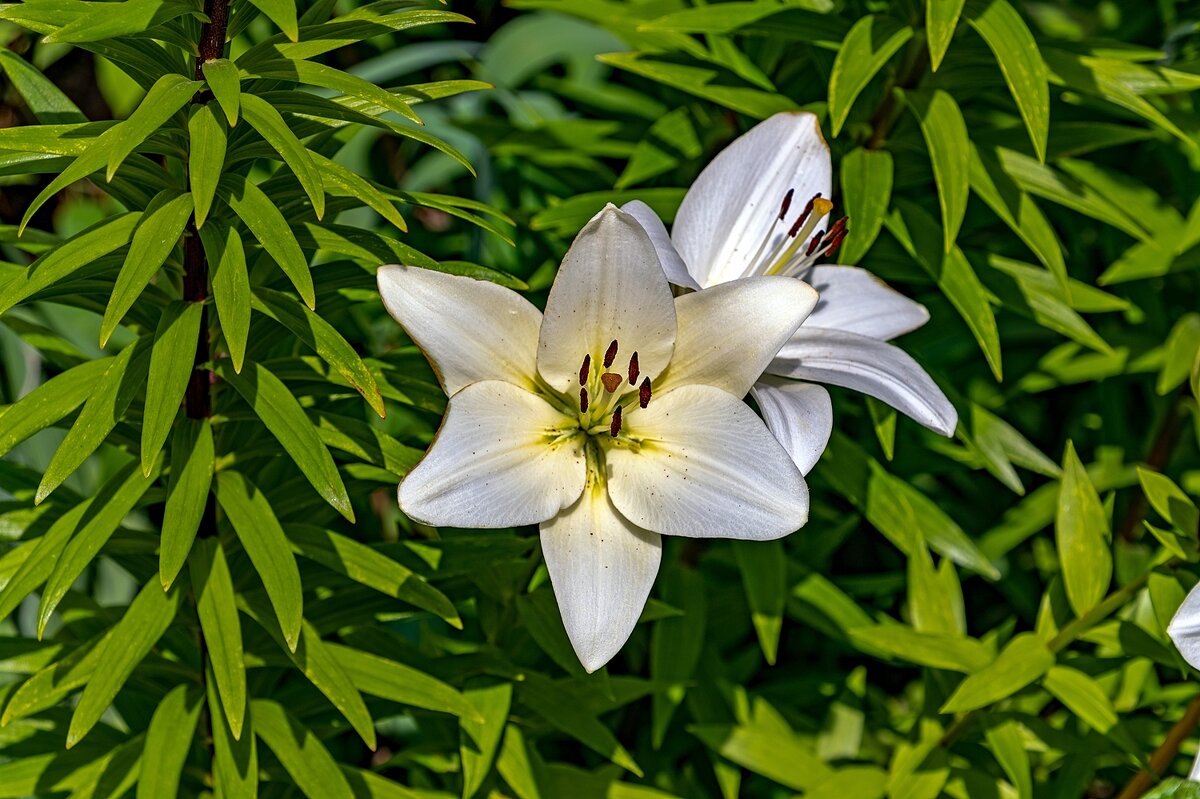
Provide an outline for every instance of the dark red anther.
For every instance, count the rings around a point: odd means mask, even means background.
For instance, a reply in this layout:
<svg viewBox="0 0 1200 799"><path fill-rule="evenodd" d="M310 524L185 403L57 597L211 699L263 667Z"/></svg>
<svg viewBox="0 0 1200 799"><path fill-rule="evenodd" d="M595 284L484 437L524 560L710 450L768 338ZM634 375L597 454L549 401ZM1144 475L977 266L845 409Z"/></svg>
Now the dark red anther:
<svg viewBox="0 0 1200 799"><path fill-rule="evenodd" d="M826 236L827 240L831 241L841 234L845 229L849 219L848 217L842 217L835 222L830 228Z"/></svg>
<svg viewBox="0 0 1200 799"><path fill-rule="evenodd" d="M586 354L579 372L579 381L581 385L586 384L590 371L590 365L591 361L590 354Z"/></svg>
<svg viewBox="0 0 1200 799"><path fill-rule="evenodd" d="M630 385L636 384L640 371L638 357L638 353L635 351L630 358L628 370L628 381Z"/></svg>
<svg viewBox="0 0 1200 799"><path fill-rule="evenodd" d="M783 199L778 219L781 221L784 220L789 209L794 195L794 188L790 188Z"/></svg>
<svg viewBox="0 0 1200 799"><path fill-rule="evenodd" d="M622 381L621 375L611 372L607 372L601 375L601 381L605 389L610 393L615 393L620 386Z"/></svg>
<svg viewBox="0 0 1200 799"><path fill-rule="evenodd" d="M610 435L614 437L618 435L621 429L622 417L622 406L617 406L614 411L610 425Z"/></svg>
<svg viewBox="0 0 1200 799"><path fill-rule="evenodd" d="M814 253L824 237L824 231L819 231L812 239L809 244L805 253L806 257L811 255Z"/></svg>
<svg viewBox="0 0 1200 799"><path fill-rule="evenodd" d="M835 235L827 237L827 241L825 255L829 256L836 252L848 235L848 230L843 226Z"/></svg>
<svg viewBox="0 0 1200 799"><path fill-rule="evenodd" d="M648 377L644 378L639 388L639 406L643 409L647 407L651 397L651 382Z"/></svg>
<svg viewBox="0 0 1200 799"><path fill-rule="evenodd" d="M589 406L589 402L588 393L586 388L580 388L580 409L581 413L586 413Z"/></svg>
<svg viewBox="0 0 1200 799"><path fill-rule="evenodd" d="M618 350L618 342L614 339L610 344L604 356L603 364L605 368L609 368L614 361Z"/></svg>

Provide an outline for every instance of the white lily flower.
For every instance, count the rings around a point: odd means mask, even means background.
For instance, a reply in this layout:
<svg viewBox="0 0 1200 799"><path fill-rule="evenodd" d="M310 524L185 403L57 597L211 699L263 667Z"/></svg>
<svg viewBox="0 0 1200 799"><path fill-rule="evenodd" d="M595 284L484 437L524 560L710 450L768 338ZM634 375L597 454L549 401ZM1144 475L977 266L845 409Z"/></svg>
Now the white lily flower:
<svg viewBox="0 0 1200 799"><path fill-rule="evenodd" d="M806 474L821 455L832 431L832 405L822 382L857 390L883 401L941 435L952 435L957 424L957 411L925 371L904 350L885 342L921 326L930 318L925 308L891 289L863 268L818 264L837 249L846 233L845 219L830 224L832 173L830 153L814 114L786 111L761 122L722 151L701 173L685 195L670 234L651 208L637 200L622 207L641 221L657 247L671 283L697 291L752 276L780 274L808 282L821 293L817 307L776 356L751 391L767 424Z"/></svg>
<svg viewBox="0 0 1200 799"><path fill-rule="evenodd" d="M1191 590L1178 609L1168 626L1167 633L1186 662L1194 668L1200 669L1200 584ZM1189 780L1200 781L1200 754L1198 754L1188 775Z"/></svg>
<svg viewBox="0 0 1200 799"><path fill-rule="evenodd" d="M542 550L568 635L582 664L590 672L605 664L627 640L641 613L659 567L662 535L772 540L800 528L807 520L808 492L801 472L742 397L817 303L817 293L805 283L778 276L733 281L713 290L674 298L652 243L636 219L610 205L581 231L563 261L543 314L520 295L494 284L413 267L385 266L377 274L385 307L429 358L450 398L445 419L432 447L399 486L399 505L412 519L435 526L491 528L539 523Z"/></svg>

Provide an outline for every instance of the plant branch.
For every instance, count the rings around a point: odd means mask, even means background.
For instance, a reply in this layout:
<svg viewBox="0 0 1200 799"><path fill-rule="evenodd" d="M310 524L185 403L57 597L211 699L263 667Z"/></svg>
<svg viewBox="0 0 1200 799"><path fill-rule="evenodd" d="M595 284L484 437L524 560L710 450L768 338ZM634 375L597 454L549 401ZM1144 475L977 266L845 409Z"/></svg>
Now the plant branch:
<svg viewBox="0 0 1200 799"><path fill-rule="evenodd" d="M924 33L919 31L912 39L905 52L901 66L886 85L883 98L871 119L871 134L865 145L866 149L873 150L881 148L902 114L904 106L896 89L900 90L914 88L923 76L928 62L928 50Z"/></svg>
<svg viewBox="0 0 1200 799"><path fill-rule="evenodd" d="M1189 704L1184 714L1169 731L1163 741L1152 754L1149 761L1149 768L1141 770L1132 778L1119 795L1117 799L1139 799L1160 779L1162 774L1170 765L1177 755L1182 744L1193 732L1200 723L1200 696L1196 696Z"/></svg>

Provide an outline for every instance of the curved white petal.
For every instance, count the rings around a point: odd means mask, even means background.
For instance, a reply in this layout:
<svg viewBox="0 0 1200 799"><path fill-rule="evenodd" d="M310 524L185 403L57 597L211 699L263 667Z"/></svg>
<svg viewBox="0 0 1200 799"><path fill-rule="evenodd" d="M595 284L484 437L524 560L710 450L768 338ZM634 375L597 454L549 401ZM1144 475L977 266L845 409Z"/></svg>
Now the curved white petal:
<svg viewBox="0 0 1200 799"><path fill-rule="evenodd" d="M840 386L863 392L888 404L932 430L946 436L952 435L957 425L957 411L921 366L899 347L849 332L811 327L803 325L766 370L772 374Z"/></svg>
<svg viewBox="0 0 1200 799"><path fill-rule="evenodd" d="M679 385L702 384L722 389L738 398L744 396L770 363L781 347L789 340L817 303L818 293L804 281L782 276L759 276L732 281L678 297L675 302L678 327L674 353L667 369L654 386L655 390L664 393Z"/></svg>
<svg viewBox="0 0 1200 799"><path fill-rule="evenodd" d="M783 236L801 212L806 202L818 192L829 199L832 183L832 168L829 150L815 116L807 112L785 112L774 115L735 140L706 167L684 197L672 230L672 240L694 278L704 287L753 274L753 261L769 232L777 239ZM787 218L778 222L782 202L789 189L795 189Z"/></svg>
<svg viewBox="0 0 1200 799"><path fill-rule="evenodd" d="M602 485L589 481L580 499L572 506L541 526L541 546L566 631L581 664L590 673L606 664L622 647L634 628L642 612L658 571L661 558L661 537L632 524L616 511Z"/></svg>
<svg viewBox="0 0 1200 799"><path fill-rule="evenodd" d="M919 328L929 320L929 313L924 307L892 289L868 271L859 267L822 265L814 268L808 280L820 295L820 301L806 322L808 326L847 331L885 341Z"/></svg>
<svg viewBox="0 0 1200 799"><path fill-rule="evenodd" d="M496 528L538 523L547 520L579 498L587 476L581 437L558 442L556 430L565 423L565 417L541 398L502 381L484 381L470 385L450 398L447 413L437 437L423 459L400 483L398 497L401 509L414 520L434 526Z"/></svg>
<svg viewBox="0 0 1200 799"><path fill-rule="evenodd" d="M822 386L765 375L752 388L751 393L758 405L766 426L788 453L802 474L807 474L819 460L831 436L833 421L832 403L828 393Z"/></svg>
<svg viewBox="0 0 1200 799"><path fill-rule="evenodd" d="M1191 590L1172 619L1167 630L1169 636L1185 660L1195 668L1200 668L1200 584Z"/></svg>
<svg viewBox="0 0 1200 799"><path fill-rule="evenodd" d="M611 341L617 341L619 347L612 371L623 372L632 352L639 352L640 373L653 379L664 369L670 359L675 337L676 321L672 295L656 251L639 221L610 204L586 225L570 247L549 294L540 334L537 364L541 376L554 388L565 393L578 386L579 371L586 354L591 356L593 369L597 368Z"/></svg>
<svg viewBox="0 0 1200 799"><path fill-rule="evenodd" d="M468 384L483 380L501 380L531 387L536 374L537 344L542 315L531 303L513 291L492 283L416 267L389 265L378 269L377 281L386 309L429 358L447 394L453 395Z"/></svg>
<svg viewBox="0 0 1200 799"><path fill-rule="evenodd" d="M756 540L775 539L793 532L806 523L809 504L807 485L794 463L761 421L743 401L717 388L691 384L652 399L647 408L634 410L626 416L626 431L643 444L636 450L618 445L607 449L608 489L614 505L626 518L646 529L665 534L693 537L723 537Z"/></svg>
<svg viewBox="0 0 1200 799"><path fill-rule="evenodd" d="M630 214L642 225L658 253L663 270L669 282L675 285L692 289L700 289L699 285L689 272L685 263L677 251L664 224L654 210L640 200L634 200L622 206L620 210Z"/></svg>

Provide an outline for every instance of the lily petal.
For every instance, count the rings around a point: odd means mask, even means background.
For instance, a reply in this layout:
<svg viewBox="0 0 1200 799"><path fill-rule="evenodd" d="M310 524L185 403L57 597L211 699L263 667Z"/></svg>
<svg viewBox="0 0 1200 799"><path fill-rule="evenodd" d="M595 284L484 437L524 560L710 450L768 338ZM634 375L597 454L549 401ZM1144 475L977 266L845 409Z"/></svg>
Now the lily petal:
<svg viewBox="0 0 1200 799"><path fill-rule="evenodd" d="M398 496L401 509L414 520L434 526L498 528L543 522L578 500L586 481L586 461L580 437L563 441L554 441L565 417L541 398L502 380L473 383L451 397L442 427L424 458L400 483Z"/></svg>
<svg viewBox="0 0 1200 799"><path fill-rule="evenodd" d="M863 392L888 404L932 430L946 436L952 435L957 425L957 412L941 390L918 363L898 347L850 332L807 327L801 327L768 368L768 373L802 380L841 386Z"/></svg>
<svg viewBox="0 0 1200 799"><path fill-rule="evenodd" d="M743 401L722 390L703 385L681 386L626 415L628 435L643 442L637 449L614 445L606 450L609 495L620 513L637 525L659 533L701 538L720 537L759 540L779 538L805 525L810 501L806 484L796 465L760 420Z"/></svg>
<svg viewBox="0 0 1200 799"><path fill-rule="evenodd" d="M828 393L822 386L765 375L750 390L768 428L790 456L802 474L807 474L819 460L831 436L833 423L832 403Z"/></svg>
<svg viewBox="0 0 1200 799"><path fill-rule="evenodd" d="M703 170L682 201L672 231L672 240L694 278L701 286L710 286L755 273L753 261L768 233L778 239L785 235L793 219L798 218L806 202L818 192L828 199L832 184L832 166L828 146L822 136L817 118L808 112L785 112L774 115L735 140ZM782 201L789 189L795 190L787 219L778 221Z"/></svg>
<svg viewBox="0 0 1200 799"><path fill-rule="evenodd" d="M867 270L850 266L821 265L814 268L808 280L820 294L820 301L806 322L807 326L848 331L879 340L886 341L921 327L929 320L929 313L924 307L892 289Z"/></svg>
<svg viewBox="0 0 1200 799"><path fill-rule="evenodd" d="M543 378L555 389L565 392L576 386L584 355L598 362L614 340L619 343L618 358L621 364L637 350L641 373L653 379L662 371L670 360L675 338L676 320L672 294L651 239L637 220L610 204L587 224L572 243L549 294L540 334L537 367Z"/></svg>
<svg viewBox="0 0 1200 799"><path fill-rule="evenodd" d="M653 388L663 394L677 385L702 384L722 389L736 397L744 396L783 346L788 341L818 302L817 292L805 282L794 278L777 276L759 276L732 281L678 297L675 302L678 325L674 354L668 368Z"/></svg>
<svg viewBox="0 0 1200 799"><path fill-rule="evenodd" d="M654 210L640 200L634 200L624 205L619 209L634 217L644 228L659 255L663 270L669 282L675 285L696 290L701 287L688 271L687 266L677 251L664 224Z"/></svg>
<svg viewBox="0 0 1200 799"><path fill-rule="evenodd" d="M580 498L574 505L542 525L540 535L543 554L568 636L582 665L590 673L606 664L622 647L632 632L642 612L658 571L661 558L661 539L659 535L636 527L616 511L602 485L590 480Z"/></svg>
<svg viewBox="0 0 1200 799"><path fill-rule="evenodd" d="M1167 633L1185 660L1195 668L1200 668L1200 585L1191 590L1168 625Z"/></svg>
<svg viewBox="0 0 1200 799"><path fill-rule="evenodd" d="M389 265L378 269L377 282L386 308L430 360L447 394L452 395L471 383L483 380L502 380L531 387L536 374L537 344L542 315L532 304L515 292L492 283L416 267Z"/></svg>

